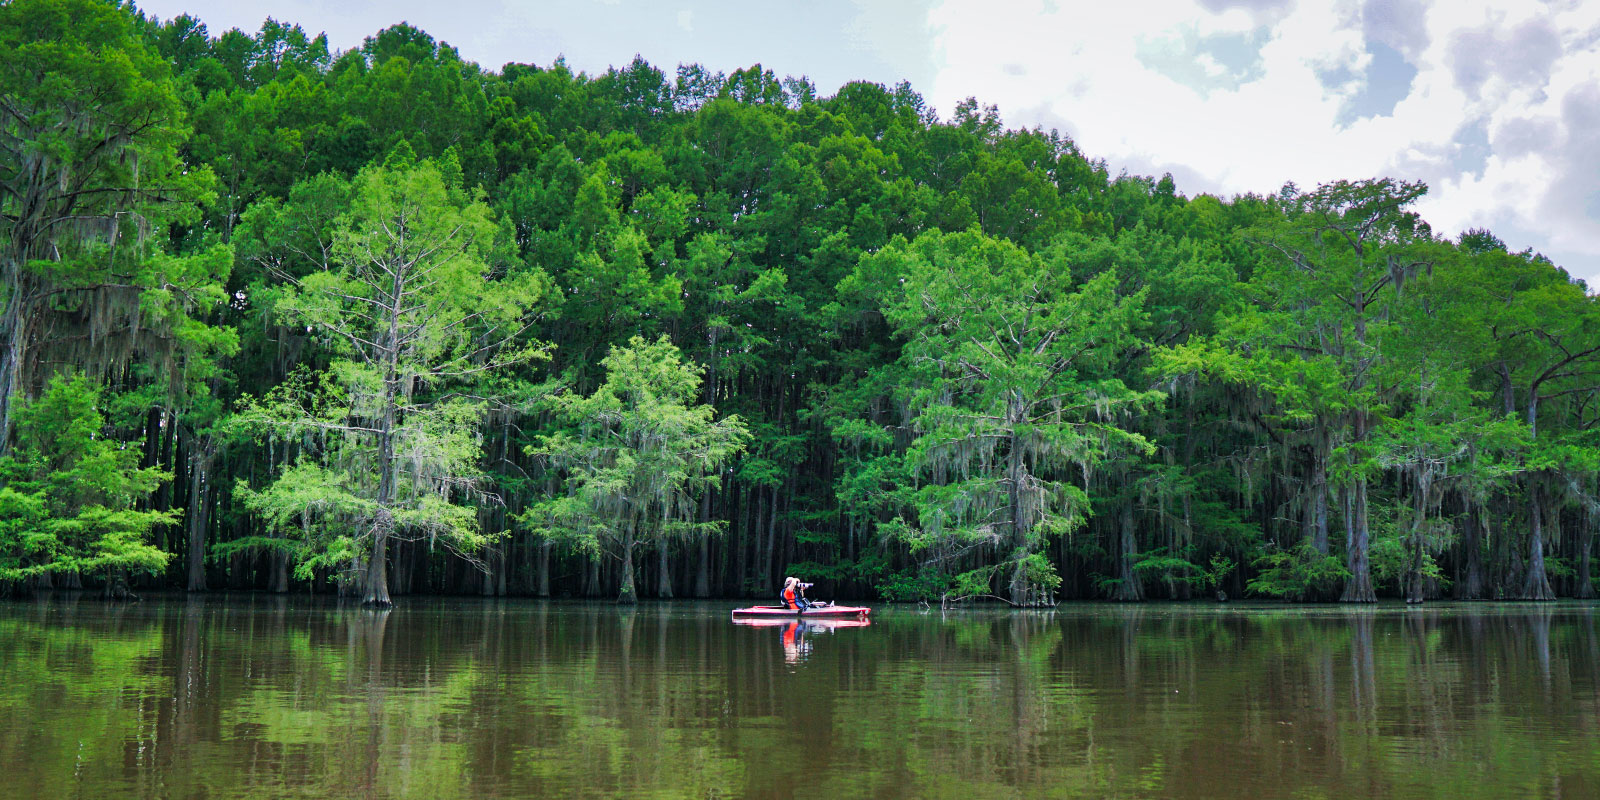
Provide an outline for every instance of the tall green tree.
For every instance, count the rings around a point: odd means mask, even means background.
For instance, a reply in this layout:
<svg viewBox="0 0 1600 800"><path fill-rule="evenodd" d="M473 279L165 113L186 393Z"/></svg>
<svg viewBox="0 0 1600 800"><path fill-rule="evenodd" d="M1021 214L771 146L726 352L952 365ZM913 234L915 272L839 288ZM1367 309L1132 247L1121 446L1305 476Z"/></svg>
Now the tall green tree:
<svg viewBox="0 0 1600 800"><path fill-rule="evenodd" d="M1493 364L1504 414L1521 417L1532 440L1524 481L1528 520L1527 563L1518 596L1532 600L1556 599L1546 570L1547 528L1555 509L1551 505L1557 486L1592 472L1592 438L1582 425L1565 424L1561 416L1550 415L1551 406L1564 399L1592 397L1600 387L1600 302L1543 259L1491 248L1473 260L1477 278L1485 289L1485 301L1480 307L1482 323L1499 344L1498 358Z"/></svg>
<svg viewBox="0 0 1600 800"><path fill-rule="evenodd" d="M537 269L510 269L509 235L483 203L448 185L432 162L368 168L353 180L348 208L338 219L323 268L302 277L274 268L278 276L294 285L277 300L276 314L311 331L335 355L326 373L301 373L246 405L237 421L246 429L300 450L292 466L262 491L242 491L246 504L279 533L297 535L301 574L345 564L364 564L363 603L388 607L388 545L394 538L424 538L468 555L485 544L472 505L494 501L480 480L482 399L470 391L474 380L540 358L544 348L527 336L547 282ZM242 540L241 545L272 545L261 540ZM270 216L276 208L263 205L259 213Z"/></svg>
<svg viewBox="0 0 1600 800"><path fill-rule="evenodd" d="M202 199L210 185L210 170L183 164L178 151L187 134L183 108L164 61L142 41L130 10L94 0L21 0L0 5L0 304L0 452L9 445L12 398L29 393L36 380L29 367L42 363L40 348L67 349L67 359L91 370L125 362L137 346L154 344L138 319L154 302L181 309L191 294L219 277L202 274L193 282L145 265L146 240L172 222L194 221L195 209L186 202Z"/></svg>
<svg viewBox="0 0 1600 800"><path fill-rule="evenodd" d="M1007 242L972 232L958 234L928 234L863 260L861 276L886 283L882 312L904 344L900 357L908 383L904 392L911 440L906 457L918 480L913 516L897 527L914 549L956 564L971 550L986 551L996 559L957 578L965 594L999 583L1015 604L1042 603L1060 579L1040 551L1045 541L1082 525L1089 501L1081 485L1092 470L1112 455L1150 452L1149 442L1126 428L1127 417L1160 401L1159 392L1133 390L1113 375L1115 365L1135 343L1132 332L1141 316L1140 296L1119 297L1114 269L1078 285L1066 260L1043 260Z"/></svg>
<svg viewBox="0 0 1600 800"><path fill-rule="evenodd" d="M737 415L717 419L714 406L696 403L704 368L683 362L679 351L665 336L653 343L634 336L626 346L615 347L601 362L607 371L604 383L588 396L558 395L550 401L553 412L569 427L540 438L528 451L566 472L566 493L531 508L523 523L542 533L568 539L591 553L607 552L621 562L620 603L634 603L637 598L633 553L641 546L665 547L672 536L704 536L721 525L695 521L697 494L716 484L722 467L744 449L750 435Z"/></svg>
<svg viewBox="0 0 1600 800"><path fill-rule="evenodd" d="M1376 343L1381 329L1389 323L1397 286L1418 269L1418 256L1408 249L1418 241L1427 243L1430 231L1409 206L1427 190L1424 185L1383 179L1357 182L1338 181L1304 194L1289 190L1280 198L1281 216L1243 232L1264 254L1245 291L1251 302L1227 312L1215 338L1182 346L1161 361L1168 374L1194 372L1214 376L1261 394L1273 404L1273 434L1309 437L1312 466L1308 484L1318 553L1326 540L1328 488L1334 481L1344 485L1347 581L1341 599L1351 602L1374 602L1369 553L1371 543L1369 489L1375 466L1369 443L1387 398L1373 377L1384 356Z"/></svg>
<svg viewBox="0 0 1600 800"><path fill-rule="evenodd" d="M1527 455L1528 430L1516 416L1499 414L1471 379L1489 365L1495 351L1491 327L1483 325L1484 288L1471 263L1448 245L1440 245L1430 259L1435 267L1398 289L1392 324L1384 328L1376 347L1386 356L1375 371L1377 381L1392 388L1394 415L1379 418L1369 452L1379 467L1394 471L1397 500L1409 495L1409 504L1397 504L1396 549L1403 554L1397 569L1401 590L1408 603L1422 603L1431 589L1446 582L1438 560L1458 532L1444 511L1446 499L1459 492L1468 508L1487 486L1503 490Z"/></svg>

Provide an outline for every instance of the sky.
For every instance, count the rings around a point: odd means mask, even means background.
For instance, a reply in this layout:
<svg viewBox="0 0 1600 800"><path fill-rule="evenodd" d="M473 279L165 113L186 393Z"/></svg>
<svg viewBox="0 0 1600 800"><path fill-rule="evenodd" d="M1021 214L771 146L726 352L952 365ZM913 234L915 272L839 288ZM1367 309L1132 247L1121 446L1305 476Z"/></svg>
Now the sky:
<svg viewBox="0 0 1600 800"><path fill-rule="evenodd" d="M165 19L186 12L203 20L214 36L234 26L253 33L267 16L328 34L331 47L348 50L382 27L405 21L456 47L464 57L493 70L508 62L545 64L562 55L570 66L594 74L640 55L669 74L682 62L727 72L759 62L779 75L808 76L825 96L852 79L892 85L906 79L945 117L966 96L997 106L1007 126L1058 129L1116 171L1154 175L1171 172L1183 194L1270 193L1290 181L1306 190L1324 181L1384 176L1427 182L1431 190L1417 208L1440 234L1488 227L1514 250L1532 248L1600 287L1600 3L1593 0L992 0L762 0L739 2L647 0L451 0L343 0L334 4L304 0L143 0L140 9Z"/></svg>

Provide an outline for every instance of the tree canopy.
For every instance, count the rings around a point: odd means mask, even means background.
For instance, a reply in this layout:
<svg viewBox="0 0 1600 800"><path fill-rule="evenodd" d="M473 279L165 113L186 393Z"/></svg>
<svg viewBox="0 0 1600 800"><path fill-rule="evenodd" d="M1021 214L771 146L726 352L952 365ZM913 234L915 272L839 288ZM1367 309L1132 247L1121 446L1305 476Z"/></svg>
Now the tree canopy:
<svg viewBox="0 0 1600 800"><path fill-rule="evenodd" d="M1197 592L1323 600L1592 596L1600 509L1600 310L1587 286L1535 251L1512 252L1489 230L1444 237L1415 211L1427 188L1401 174L1224 197L1188 193L1171 177L1115 173L1060 132L1005 128L997 109L970 97L942 117L909 84L821 86L756 65L729 72L635 61L592 75L557 61L486 69L415 26L397 24L340 53L305 19L217 33L188 15L163 21L99 0L17 0L0 5L0 307L0 580L12 592L63 585L340 590L380 605L409 592L600 596L773 595L787 574L819 583L819 593L900 599L1192 598Z"/></svg>

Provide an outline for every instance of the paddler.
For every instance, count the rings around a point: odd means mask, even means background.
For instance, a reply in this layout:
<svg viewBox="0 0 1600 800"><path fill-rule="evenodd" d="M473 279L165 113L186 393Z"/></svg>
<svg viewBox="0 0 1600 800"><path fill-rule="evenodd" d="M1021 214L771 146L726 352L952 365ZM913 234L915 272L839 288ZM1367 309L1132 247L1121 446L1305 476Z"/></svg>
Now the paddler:
<svg viewBox="0 0 1600 800"><path fill-rule="evenodd" d="M810 585L801 583L798 578L791 576L785 578L785 581L781 596L784 607L793 611L802 612L810 605L804 596L804 588Z"/></svg>

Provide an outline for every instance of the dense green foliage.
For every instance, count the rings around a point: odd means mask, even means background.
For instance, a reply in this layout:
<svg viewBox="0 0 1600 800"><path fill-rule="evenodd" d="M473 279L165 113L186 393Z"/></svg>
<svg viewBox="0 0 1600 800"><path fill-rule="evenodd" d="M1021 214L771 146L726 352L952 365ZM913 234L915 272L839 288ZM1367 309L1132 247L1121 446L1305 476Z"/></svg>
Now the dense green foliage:
<svg viewBox="0 0 1600 800"><path fill-rule="evenodd" d="M619 599L629 603L637 599L633 552L641 545L655 545L661 567L660 586L670 597L671 577L667 560L671 538L703 539L720 529L719 521L692 522L694 497L716 486L719 470L743 448L749 433L736 415L715 420L713 406L695 404L701 380L698 367L683 364L677 348L664 336L652 345L636 336L601 360L608 373L605 382L586 398L562 393L549 400L556 417L568 427L540 438L526 450L565 475L566 493L530 507L524 519L531 531L569 541L594 557L608 551L621 561Z"/></svg>
<svg viewBox="0 0 1600 800"><path fill-rule="evenodd" d="M56 574L89 575L105 578L108 593L126 594L126 571L160 572L171 556L144 541L154 525L171 522L176 512L134 509L134 501L150 494L167 475L154 468L138 468L138 454L101 435L106 422L98 410L101 392L84 377L53 378L41 398L16 410L17 434L22 443L0 459L0 474L6 482L0 497L0 580L13 581Z"/></svg>
<svg viewBox="0 0 1600 800"><path fill-rule="evenodd" d="M140 568L146 585L345 589L381 605L391 593L771 595L785 573L823 582L818 592L913 599L999 596L1022 605L1079 597L1188 597L1200 591L1307 599L1593 596L1592 544L1600 513L1593 431L1600 416L1600 309L1583 284L1533 252L1512 253L1486 230L1442 239L1411 209L1425 186L1382 178L1229 198L1181 195L1171 179L1113 174L1056 132L1002 129L996 111L969 100L940 120L910 87L852 83L831 94L756 66L726 75L687 65L671 77L641 60L593 77L556 63L483 69L421 31L398 24L344 53L284 22L215 36L189 16L160 22L95 0L18 0L0 6L0 271L5 279L0 381L7 503L34 504L0 531L11 588ZM33 499L79 466L43 462L61 434L15 408L61 407L123 476L116 503ZM76 526L92 508L123 515L109 561L38 545L39 532Z"/></svg>

